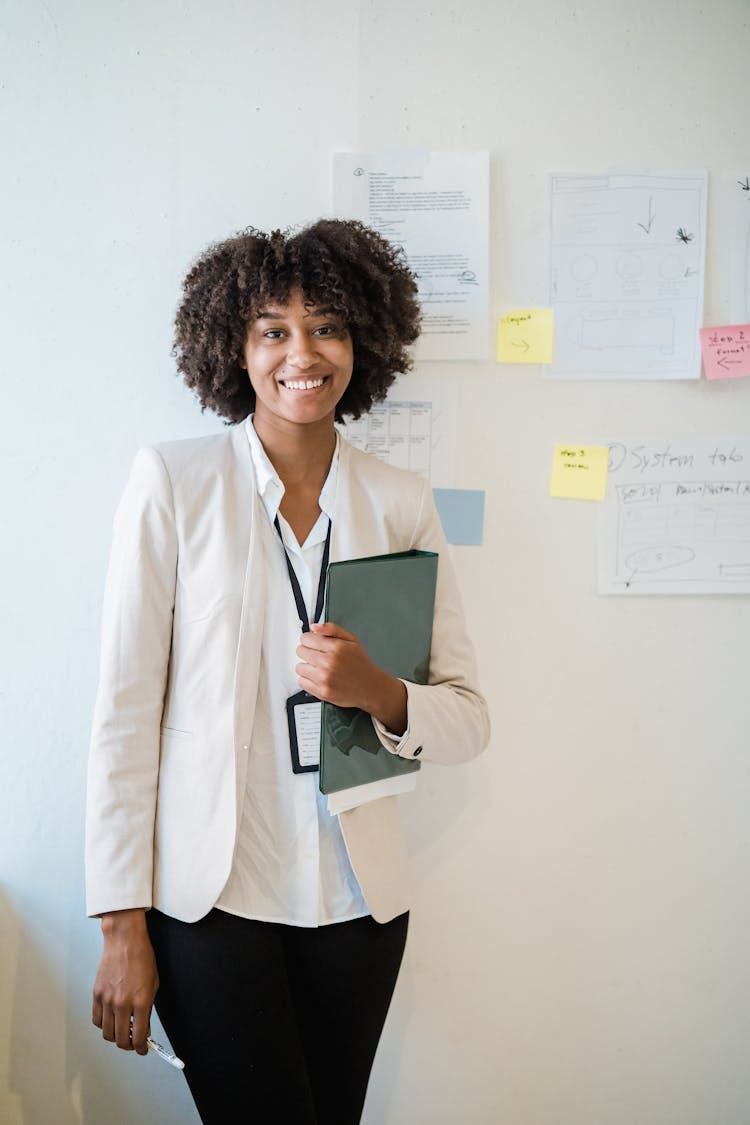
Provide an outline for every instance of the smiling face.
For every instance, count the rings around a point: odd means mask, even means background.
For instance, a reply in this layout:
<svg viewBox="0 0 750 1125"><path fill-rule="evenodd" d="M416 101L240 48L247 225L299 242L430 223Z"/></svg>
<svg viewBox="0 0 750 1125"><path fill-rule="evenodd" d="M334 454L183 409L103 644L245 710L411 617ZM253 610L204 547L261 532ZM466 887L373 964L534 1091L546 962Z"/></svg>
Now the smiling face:
<svg viewBox="0 0 750 1125"><path fill-rule="evenodd" d="M351 379L353 367L353 348L350 334L339 316L306 302L301 291L294 290L285 305L267 304L249 326L243 356L250 380L256 395L255 422L279 427L320 424L333 426L336 407Z"/></svg>

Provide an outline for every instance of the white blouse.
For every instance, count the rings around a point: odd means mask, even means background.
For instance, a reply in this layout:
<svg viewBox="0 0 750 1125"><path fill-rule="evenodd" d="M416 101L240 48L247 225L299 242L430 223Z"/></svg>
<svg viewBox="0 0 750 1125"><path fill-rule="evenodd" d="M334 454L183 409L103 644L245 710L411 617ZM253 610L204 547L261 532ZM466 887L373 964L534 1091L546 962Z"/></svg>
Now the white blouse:
<svg viewBox="0 0 750 1125"><path fill-rule="evenodd" d="M283 540L298 579L310 620L314 613L325 539L330 521L334 520L339 453L338 436L331 467L318 501L322 512L302 547L279 510L285 489L265 452L249 417L246 423L259 494L267 519L259 519L267 580L267 590L256 716L250 745L244 806L230 876L216 904L217 908L246 918L311 927L362 917L369 913L348 857L338 818L327 813L327 798L319 792L319 773L292 773L286 706L287 699L300 690L295 671L301 629L281 543L273 521L278 514Z"/></svg>

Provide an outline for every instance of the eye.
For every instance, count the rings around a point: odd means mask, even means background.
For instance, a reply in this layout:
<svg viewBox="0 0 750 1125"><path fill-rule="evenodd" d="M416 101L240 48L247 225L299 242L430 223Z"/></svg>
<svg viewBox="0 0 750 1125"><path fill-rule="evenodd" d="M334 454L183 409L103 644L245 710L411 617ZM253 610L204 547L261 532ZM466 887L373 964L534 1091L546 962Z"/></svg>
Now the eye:
<svg viewBox="0 0 750 1125"><path fill-rule="evenodd" d="M269 329L263 333L264 338L272 340L276 340L282 338L284 332L280 329Z"/></svg>

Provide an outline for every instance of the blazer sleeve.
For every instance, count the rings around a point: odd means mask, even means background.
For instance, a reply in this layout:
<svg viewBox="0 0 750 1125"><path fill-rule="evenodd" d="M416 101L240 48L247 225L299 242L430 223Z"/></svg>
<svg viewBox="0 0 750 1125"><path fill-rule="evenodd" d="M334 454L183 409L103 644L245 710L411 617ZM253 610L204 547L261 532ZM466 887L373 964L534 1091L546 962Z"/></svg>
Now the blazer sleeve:
<svg viewBox="0 0 750 1125"><path fill-rule="evenodd" d="M114 521L114 533L105 591L102 627L100 677L95 707L89 761L86 834L87 911L91 916L118 909L152 905L153 845L159 763L160 729L171 645L177 558L177 542L171 481L158 451L144 448L137 455Z"/></svg>
<svg viewBox="0 0 750 1125"><path fill-rule="evenodd" d="M419 685L404 680L408 697L408 727L405 736L396 744L387 747L400 756L445 764L467 761L479 754L489 742L490 728L487 704L479 689L474 651L466 629L461 599L450 552L429 484L425 481L411 548L438 552L439 557L428 685Z"/></svg>

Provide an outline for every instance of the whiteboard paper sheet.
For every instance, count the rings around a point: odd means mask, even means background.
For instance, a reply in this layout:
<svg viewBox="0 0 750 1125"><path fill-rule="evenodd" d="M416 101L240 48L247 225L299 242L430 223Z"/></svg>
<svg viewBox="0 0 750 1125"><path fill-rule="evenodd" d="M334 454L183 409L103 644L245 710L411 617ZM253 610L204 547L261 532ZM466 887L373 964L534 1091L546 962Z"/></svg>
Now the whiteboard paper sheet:
<svg viewBox="0 0 750 1125"><path fill-rule="evenodd" d="M399 377L390 389L385 402L376 404L362 417L339 427L344 437L358 448L392 465L418 473L428 479L433 487L452 488L455 484L458 394L454 381L406 375Z"/></svg>
<svg viewBox="0 0 750 1125"><path fill-rule="evenodd" d="M599 592L603 594L727 594L750 593L750 438L646 440L610 444L608 495L599 512Z"/></svg>
<svg viewBox="0 0 750 1125"><path fill-rule="evenodd" d="M423 324L416 355L423 360L487 359L489 343L489 155L486 151L461 153L414 150L383 150L376 152L349 152L333 154L333 207L337 217L359 219L389 240L403 247L411 268L417 273Z"/></svg>
<svg viewBox="0 0 750 1125"><path fill-rule="evenodd" d="M728 186L729 196L730 240L729 253L731 290L731 317L736 324L750 322L750 173L738 174L730 179Z"/></svg>
<svg viewBox="0 0 750 1125"><path fill-rule="evenodd" d="M698 379L701 362L698 331L703 322L707 174L703 172L653 174L553 175L551 187L551 299L555 321L555 359L544 375L559 379Z"/></svg>

